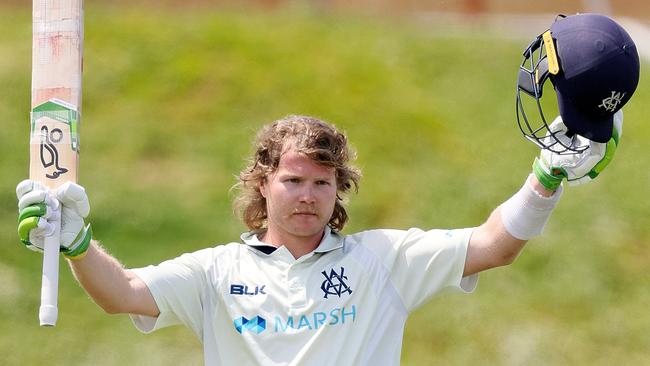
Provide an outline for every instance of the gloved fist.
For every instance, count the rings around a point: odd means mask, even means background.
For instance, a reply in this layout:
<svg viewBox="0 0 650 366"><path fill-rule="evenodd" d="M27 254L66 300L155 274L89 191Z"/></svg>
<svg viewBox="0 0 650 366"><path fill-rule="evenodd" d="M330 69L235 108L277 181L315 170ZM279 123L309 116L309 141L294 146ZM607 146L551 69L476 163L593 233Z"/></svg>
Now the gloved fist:
<svg viewBox="0 0 650 366"><path fill-rule="evenodd" d="M19 224L18 229L21 242L30 249L42 252L44 247L44 238L53 234L55 229L54 221L61 218L60 243L60 251L68 258L79 258L86 252L92 238L92 231L89 225L84 225L84 218L88 216L90 209L88 198L83 187L71 182L67 182L54 191L49 191L45 186L38 182L30 180L24 180L18 184L16 190L19 212Z"/></svg>
<svg viewBox="0 0 650 366"><path fill-rule="evenodd" d="M540 157L535 159L533 166L533 171L540 183L550 190L556 190L565 178L571 186L586 183L596 178L612 160L619 142L622 135L623 113L620 109L614 116L613 131L611 140L606 143L598 143L578 135L570 137L566 136L567 128L559 115L549 127L550 131L564 144L578 150L585 149L580 153L562 155L546 149L542 149Z"/></svg>

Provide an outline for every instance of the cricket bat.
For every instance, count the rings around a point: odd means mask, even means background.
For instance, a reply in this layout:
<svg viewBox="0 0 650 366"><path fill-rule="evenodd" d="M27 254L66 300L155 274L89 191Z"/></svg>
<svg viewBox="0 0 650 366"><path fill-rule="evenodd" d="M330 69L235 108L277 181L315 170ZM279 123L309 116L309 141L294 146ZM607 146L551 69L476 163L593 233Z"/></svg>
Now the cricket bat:
<svg viewBox="0 0 650 366"><path fill-rule="evenodd" d="M83 42L83 0L33 0L32 85L31 89L30 142L30 179L41 182L51 190L55 189L67 181L77 181L79 149L79 124L80 120ZM58 290L60 218L55 223L55 231L52 236L46 237L44 245L41 298L39 317L41 326L55 326L58 315L57 302Z"/></svg>

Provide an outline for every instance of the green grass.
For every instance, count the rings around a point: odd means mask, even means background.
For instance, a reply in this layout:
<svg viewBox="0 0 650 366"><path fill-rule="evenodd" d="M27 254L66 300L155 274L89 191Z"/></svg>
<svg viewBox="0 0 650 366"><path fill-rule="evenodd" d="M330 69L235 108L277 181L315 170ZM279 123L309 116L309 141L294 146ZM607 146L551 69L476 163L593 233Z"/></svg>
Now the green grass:
<svg viewBox="0 0 650 366"><path fill-rule="evenodd" d="M405 20L385 20L320 13L307 9L274 11L162 10L93 7L88 3L86 19L84 94L80 180L91 196L91 220L97 238L127 266L142 266L210 245L232 241L245 228L232 216L230 189L250 150L252 135L262 124L288 114L310 114L329 120L346 131L357 150L364 175L359 194L350 198L350 232L372 227L456 227L480 225L492 209L519 188L529 171L536 149L520 137L514 114L514 85L520 52L527 43L501 40L481 34L446 36L441 29L418 26ZM542 238L534 239L515 265L483 274L476 293L469 296L451 294L439 296L413 314L407 325L402 357L404 365L456 365L477 364L575 365L641 364L650 362L650 292L648 288L650 155L647 151L650 92L645 64L639 89L626 111L625 133L615 161L594 184L567 189ZM31 24L28 8L5 8L0 33L0 119L5 127L0 134L0 277L0 351L4 365L197 365L202 363L201 346L191 332L179 326L145 336L135 330L126 316L107 316L79 289L62 260L59 323L54 329L39 328L37 317L40 281L40 256L20 248L17 238L14 186L27 175Z"/></svg>

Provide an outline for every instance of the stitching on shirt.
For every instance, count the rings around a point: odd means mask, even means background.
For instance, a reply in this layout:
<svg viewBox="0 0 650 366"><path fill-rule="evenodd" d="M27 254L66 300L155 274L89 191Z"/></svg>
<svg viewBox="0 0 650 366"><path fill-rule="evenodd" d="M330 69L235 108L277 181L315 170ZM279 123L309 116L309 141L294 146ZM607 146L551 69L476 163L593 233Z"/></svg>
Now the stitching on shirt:
<svg viewBox="0 0 650 366"><path fill-rule="evenodd" d="M364 245L355 240L350 243L350 236L345 236L344 241L344 250L349 252L354 260L362 264L361 268L368 267L362 265L368 262L375 262L381 269L382 278L373 278L373 286L379 295L382 288L385 282L387 291L385 291L388 296L393 299L392 303L395 303L397 306L403 313L408 315L408 311L396 287L392 281L389 270L378 255Z"/></svg>

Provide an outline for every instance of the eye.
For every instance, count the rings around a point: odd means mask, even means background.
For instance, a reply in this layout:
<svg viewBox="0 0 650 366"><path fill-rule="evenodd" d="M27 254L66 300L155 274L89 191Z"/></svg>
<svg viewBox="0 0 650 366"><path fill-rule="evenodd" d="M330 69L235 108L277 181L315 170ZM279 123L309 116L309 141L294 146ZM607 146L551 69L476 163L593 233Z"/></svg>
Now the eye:
<svg viewBox="0 0 650 366"><path fill-rule="evenodd" d="M295 178L290 178L286 179L286 182L295 183L299 183L301 179L293 177Z"/></svg>
<svg viewBox="0 0 650 366"><path fill-rule="evenodd" d="M330 182L325 180L320 180L316 182L318 183L316 184L321 185L326 185L326 186L330 185Z"/></svg>

